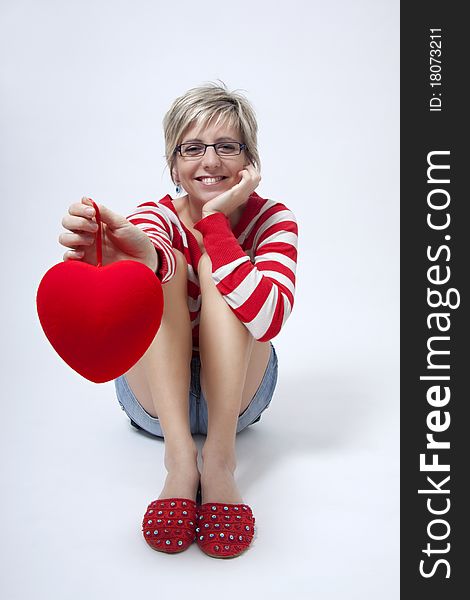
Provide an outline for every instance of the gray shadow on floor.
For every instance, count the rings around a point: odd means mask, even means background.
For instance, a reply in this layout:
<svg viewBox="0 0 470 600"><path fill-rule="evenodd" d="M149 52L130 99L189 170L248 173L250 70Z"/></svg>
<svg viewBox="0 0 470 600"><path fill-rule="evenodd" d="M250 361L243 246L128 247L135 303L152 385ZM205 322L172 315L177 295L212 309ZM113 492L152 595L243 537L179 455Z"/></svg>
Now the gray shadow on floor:
<svg viewBox="0 0 470 600"><path fill-rule="evenodd" d="M364 381L355 376L335 373L319 373L292 378L287 373L278 384L272 402L263 414L260 421L239 433L237 437L237 455L238 459L237 478L242 489L247 490L252 483L267 475L270 468L291 457L336 453L343 447L345 452L356 444L360 444L372 421L376 421L384 400L376 390L373 381Z"/></svg>

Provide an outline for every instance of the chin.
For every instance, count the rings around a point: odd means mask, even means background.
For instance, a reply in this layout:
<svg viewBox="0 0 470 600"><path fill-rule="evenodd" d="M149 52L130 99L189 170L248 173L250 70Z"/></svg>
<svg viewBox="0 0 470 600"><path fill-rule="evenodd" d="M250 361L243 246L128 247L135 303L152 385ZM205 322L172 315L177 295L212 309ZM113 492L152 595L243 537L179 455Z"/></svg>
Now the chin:
<svg viewBox="0 0 470 600"><path fill-rule="evenodd" d="M202 197L200 197L200 202L202 208L212 200L217 197L218 194L211 193L207 193L209 194L206 194Z"/></svg>
<svg viewBox="0 0 470 600"><path fill-rule="evenodd" d="M230 188L228 187L223 188L225 189L210 190L212 189L202 190L198 190L196 196L200 198L203 203L205 203L214 198L215 198L225 192Z"/></svg>

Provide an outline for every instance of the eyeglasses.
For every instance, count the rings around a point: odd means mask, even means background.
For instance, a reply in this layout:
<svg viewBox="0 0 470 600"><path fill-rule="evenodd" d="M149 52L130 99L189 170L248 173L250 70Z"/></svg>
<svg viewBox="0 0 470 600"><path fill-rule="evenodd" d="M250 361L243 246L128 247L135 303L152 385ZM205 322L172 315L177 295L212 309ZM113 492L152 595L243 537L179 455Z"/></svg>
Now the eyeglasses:
<svg viewBox="0 0 470 600"><path fill-rule="evenodd" d="M243 149L246 149L246 144L235 142L222 142L214 144L194 143L186 143L176 146L174 153L179 152L182 157L199 157L204 155L208 147L214 147L216 154L223 157L239 155Z"/></svg>

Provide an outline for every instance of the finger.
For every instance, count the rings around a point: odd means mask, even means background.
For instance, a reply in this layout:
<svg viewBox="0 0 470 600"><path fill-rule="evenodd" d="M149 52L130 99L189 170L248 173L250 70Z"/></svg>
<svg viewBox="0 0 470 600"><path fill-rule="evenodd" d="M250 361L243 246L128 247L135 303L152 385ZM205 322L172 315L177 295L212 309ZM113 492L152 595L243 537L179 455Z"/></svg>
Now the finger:
<svg viewBox="0 0 470 600"><path fill-rule="evenodd" d="M58 239L59 243L64 246L73 249L75 249L80 246L87 246L92 245L95 241L95 236L88 234L78 234L71 232L65 232L61 233Z"/></svg>
<svg viewBox="0 0 470 600"><path fill-rule="evenodd" d="M104 205L101 204L97 205L101 219L105 223L113 230L123 227L128 226L129 222L122 216L114 212ZM88 218L95 215L95 210L93 207L91 199L83 197L81 203L72 205L75 212L70 214L82 215Z"/></svg>
<svg viewBox="0 0 470 600"><path fill-rule="evenodd" d="M71 250L64 253L63 258L64 261L71 260L80 260L84 255L84 251L82 250Z"/></svg>
<svg viewBox="0 0 470 600"><path fill-rule="evenodd" d="M80 217L85 218L91 221L95 215L95 210L92 204L91 199L83 197L80 202L73 203L68 210L68 214L75 217Z"/></svg>
<svg viewBox="0 0 470 600"><path fill-rule="evenodd" d="M62 220L62 225L64 228L74 232L84 231L91 232L96 232L98 228L97 223L90 218L81 217L73 216L67 213Z"/></svg>
<svg viewBox="0 0 470 600"><path fill-rule="evenodd" d="M254 183L258 184L261 180L261 176L260 171L251 164L244 168L248 175L248 178Z"/></svg>
<svg viewBox="0 0 470 600"><path fill-rule="evenodd" d="M252 164L250 163L247 168L251 174L258 176L260 175L260 173L259 169Z"/></svg>
<svg viewBox="0 0 470 600"><path fill-rule="evenodd" d="M247 168L251 173L257 177L261 178L260 170L251 163L247 166Z"/></svg>
<svg viewBox="0 0 470 600"><path fill-rule="evenodd" d="M129 222L122 216L114 212L105 206L103 205L98 205L99 210L102 221L113 230L128 226Z"/></svg>
<svg viewBox="0 0 470 600"><path fill-rule="evenodd" d="M80 205L81 205L81 213L79 214L83 214L89 217L94 217L96 212L94 206L94 204L91 198L86 197L82 197Z"/></svg>

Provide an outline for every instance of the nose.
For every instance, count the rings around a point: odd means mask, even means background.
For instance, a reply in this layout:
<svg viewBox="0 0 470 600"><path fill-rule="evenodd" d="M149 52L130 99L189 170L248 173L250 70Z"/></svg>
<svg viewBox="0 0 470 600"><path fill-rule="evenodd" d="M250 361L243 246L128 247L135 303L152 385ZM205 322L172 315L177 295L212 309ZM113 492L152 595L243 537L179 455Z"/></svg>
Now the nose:
<svg viewBox="0 0 470 600"><path fill-rule="evenodd" d="M202 158L202 165L210 168L219 166L221 163L220 158L217 154L214 147L210 146L211 147L207 147L205 153Z"/></svg>

